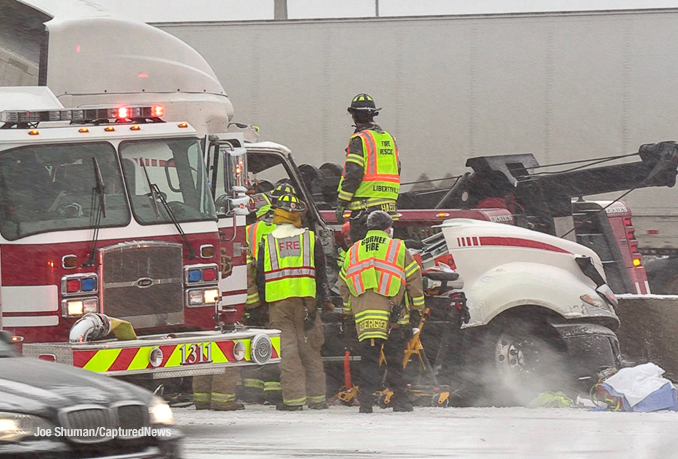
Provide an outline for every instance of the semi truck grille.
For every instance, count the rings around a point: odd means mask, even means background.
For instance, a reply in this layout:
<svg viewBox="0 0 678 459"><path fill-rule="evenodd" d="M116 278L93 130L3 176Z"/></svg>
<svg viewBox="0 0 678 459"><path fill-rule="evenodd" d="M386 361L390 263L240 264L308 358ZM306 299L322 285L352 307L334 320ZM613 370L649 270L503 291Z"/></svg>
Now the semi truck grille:
<svg viewBox="0 0 678 459"><path fill-rule="evenodd" d="M183 257L181 244L150 241L148 242L126 242L100 249L100 261L103 313L116 318L130 321L135 328L147 328L167 325L182 324L184 320L183 307L183 283L182 274Z"/></svg>
<svg viewBox="0 0 678 459"><path fill-rule="evenodd" d="M59 417L62 425L66 430L65 434L69 440L78 443L97 443L106 441L112 439L112 436L106 436L107 433L111 433L111 429L114 427L111 412L108 408L98 407L76 408L78 407L62 412Z"/></svg>

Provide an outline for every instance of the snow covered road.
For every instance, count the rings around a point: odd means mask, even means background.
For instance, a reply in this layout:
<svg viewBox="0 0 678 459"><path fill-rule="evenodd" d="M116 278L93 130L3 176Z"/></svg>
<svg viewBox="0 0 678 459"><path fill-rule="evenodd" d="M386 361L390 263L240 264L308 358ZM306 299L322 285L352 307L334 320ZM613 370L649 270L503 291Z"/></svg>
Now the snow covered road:
<svg viewBox="0 0 678 459"><path fill-rule="evenodd" d="M415 408L415 413L395 413L377 408L372 415L359 414L357 407L333 406L326 411L279 412L270 406L248 405L246 410L235 412L195 411L193 407L174 409L176 423L185 435L185 454L188 459L241 458L261 459L310 457L389 458L505 457L624 458L665 458L678 457L678 413L667 412L653 413L595 412L584 409L472 408Z"/></svg>

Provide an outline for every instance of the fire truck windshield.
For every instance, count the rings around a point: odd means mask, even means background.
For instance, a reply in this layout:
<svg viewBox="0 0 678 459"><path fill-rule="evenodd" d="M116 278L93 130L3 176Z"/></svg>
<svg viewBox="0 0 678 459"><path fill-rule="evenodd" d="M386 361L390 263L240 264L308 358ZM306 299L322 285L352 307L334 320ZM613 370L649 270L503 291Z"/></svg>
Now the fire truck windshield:
<svg viewBox="0 0 678 459"><path fill-rule="evenodd" d="M106 217L101 219L99 227L126 226L131 219L124 193L121 174L113 145L106 142L88 143L38 145L20 147L0 152L0 232L5 239L14 240L38 233L94 227L93 209L96 197L93 192L96 181L92 158L96 158L105 187L107 210Z"/></svg>
<svg viewBox="0 0 678 459"><path fill-rule="evenodd" d="M177 222L216 220L216 214L207 183L200 144L197 139L162 139L160 140L126 141L121 143L119 148L122 159L124 176L130 196L134 217L141 224L157 224L173 221L167 210L168 206ZM163 196L159 196L151 188L154 184ZM152 201L164 199L167 203L167 208L159 202Z"/></svg>

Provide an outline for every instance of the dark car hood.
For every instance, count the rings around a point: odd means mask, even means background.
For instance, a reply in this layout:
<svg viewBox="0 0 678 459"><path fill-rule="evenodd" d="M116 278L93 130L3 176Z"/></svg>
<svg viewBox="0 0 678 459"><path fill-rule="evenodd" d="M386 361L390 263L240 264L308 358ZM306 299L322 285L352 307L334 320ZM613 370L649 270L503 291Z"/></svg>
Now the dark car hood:
<svg viewBox="0 0 678 459"><path fill-rule="evenodd" d="M58 409L79 404L109 405L122 401L137 401L148 405L153 395L145 389L108 377L58 363L46 362L31 358L19 357L0 358L0 411L10 411L51 417Z"/></svg>

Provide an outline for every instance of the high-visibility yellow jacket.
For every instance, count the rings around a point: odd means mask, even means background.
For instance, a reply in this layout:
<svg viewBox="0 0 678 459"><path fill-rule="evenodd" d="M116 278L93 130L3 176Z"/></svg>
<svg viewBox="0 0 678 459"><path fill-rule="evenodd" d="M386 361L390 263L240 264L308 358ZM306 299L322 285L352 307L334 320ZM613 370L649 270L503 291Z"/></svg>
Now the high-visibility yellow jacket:
<svg viewBox="0 0 678 459"><path fill-rule="evenodd" d="M314 260L315 238L313 231L307 230L302 233L291 237L281 238L276 238L271 234L265 235L263 247L263 273L266 287L264 300L269 303L295 297L306 297L315 298L316 294L315 265Z"/></svg>
<svg viewBox="0 0 678 459"><path fill-rule="evenodd" d="M247 252L246 256L247 262L248 290L246 302L246 307L252 307L256 304L259 304L259 297L258 290L255 282L249 282L249 278L254 279L256 275L256 260L259 245L263 237L275 230L276 225L262 219L246 227Z"/></svg>
<svg viewBox="0 0 678 459"><path fill-rule="evenodd" d="M424 302L422 279L420 267L409 253L401 240L390 238L384 231L370 230L363 240L356 242L348 251L338 281L339 292L343 299L345 312L354 314L359 340L374 338L387 339L391 323L391 313L394 305L404 304L398 323L407 323L409 319L409 307L423 312ZM404 301L406 291L410 298L409 302Z"/></svg>
<svg viewBox="0 0 678 459"><path fill-rule="evenodd" d="M271 208L271 198L265 193L258 193L251 196L251 199L254 205L254 209L257 219L260 218L268 212Z"/></svg>
<svg viewBox="0 0 678 459"><path fill-rule="evenodd" d="M392 136L375 125L370 128L356 131L350 139L343 173L338 188L338 201L344 203L348 209L352 210L381 205L394 204L398 197L400 184L399 163L399 154L396 142Z"/></svg>
<svg viewBox="0 0 678 459"><path fill-rule="evenodd" d="M247 262L249 263L256 260L259 245L265 235L272 233L275 229L276 225L270 222L267 222L262 219L246 227L247 253Z"/></svg>

